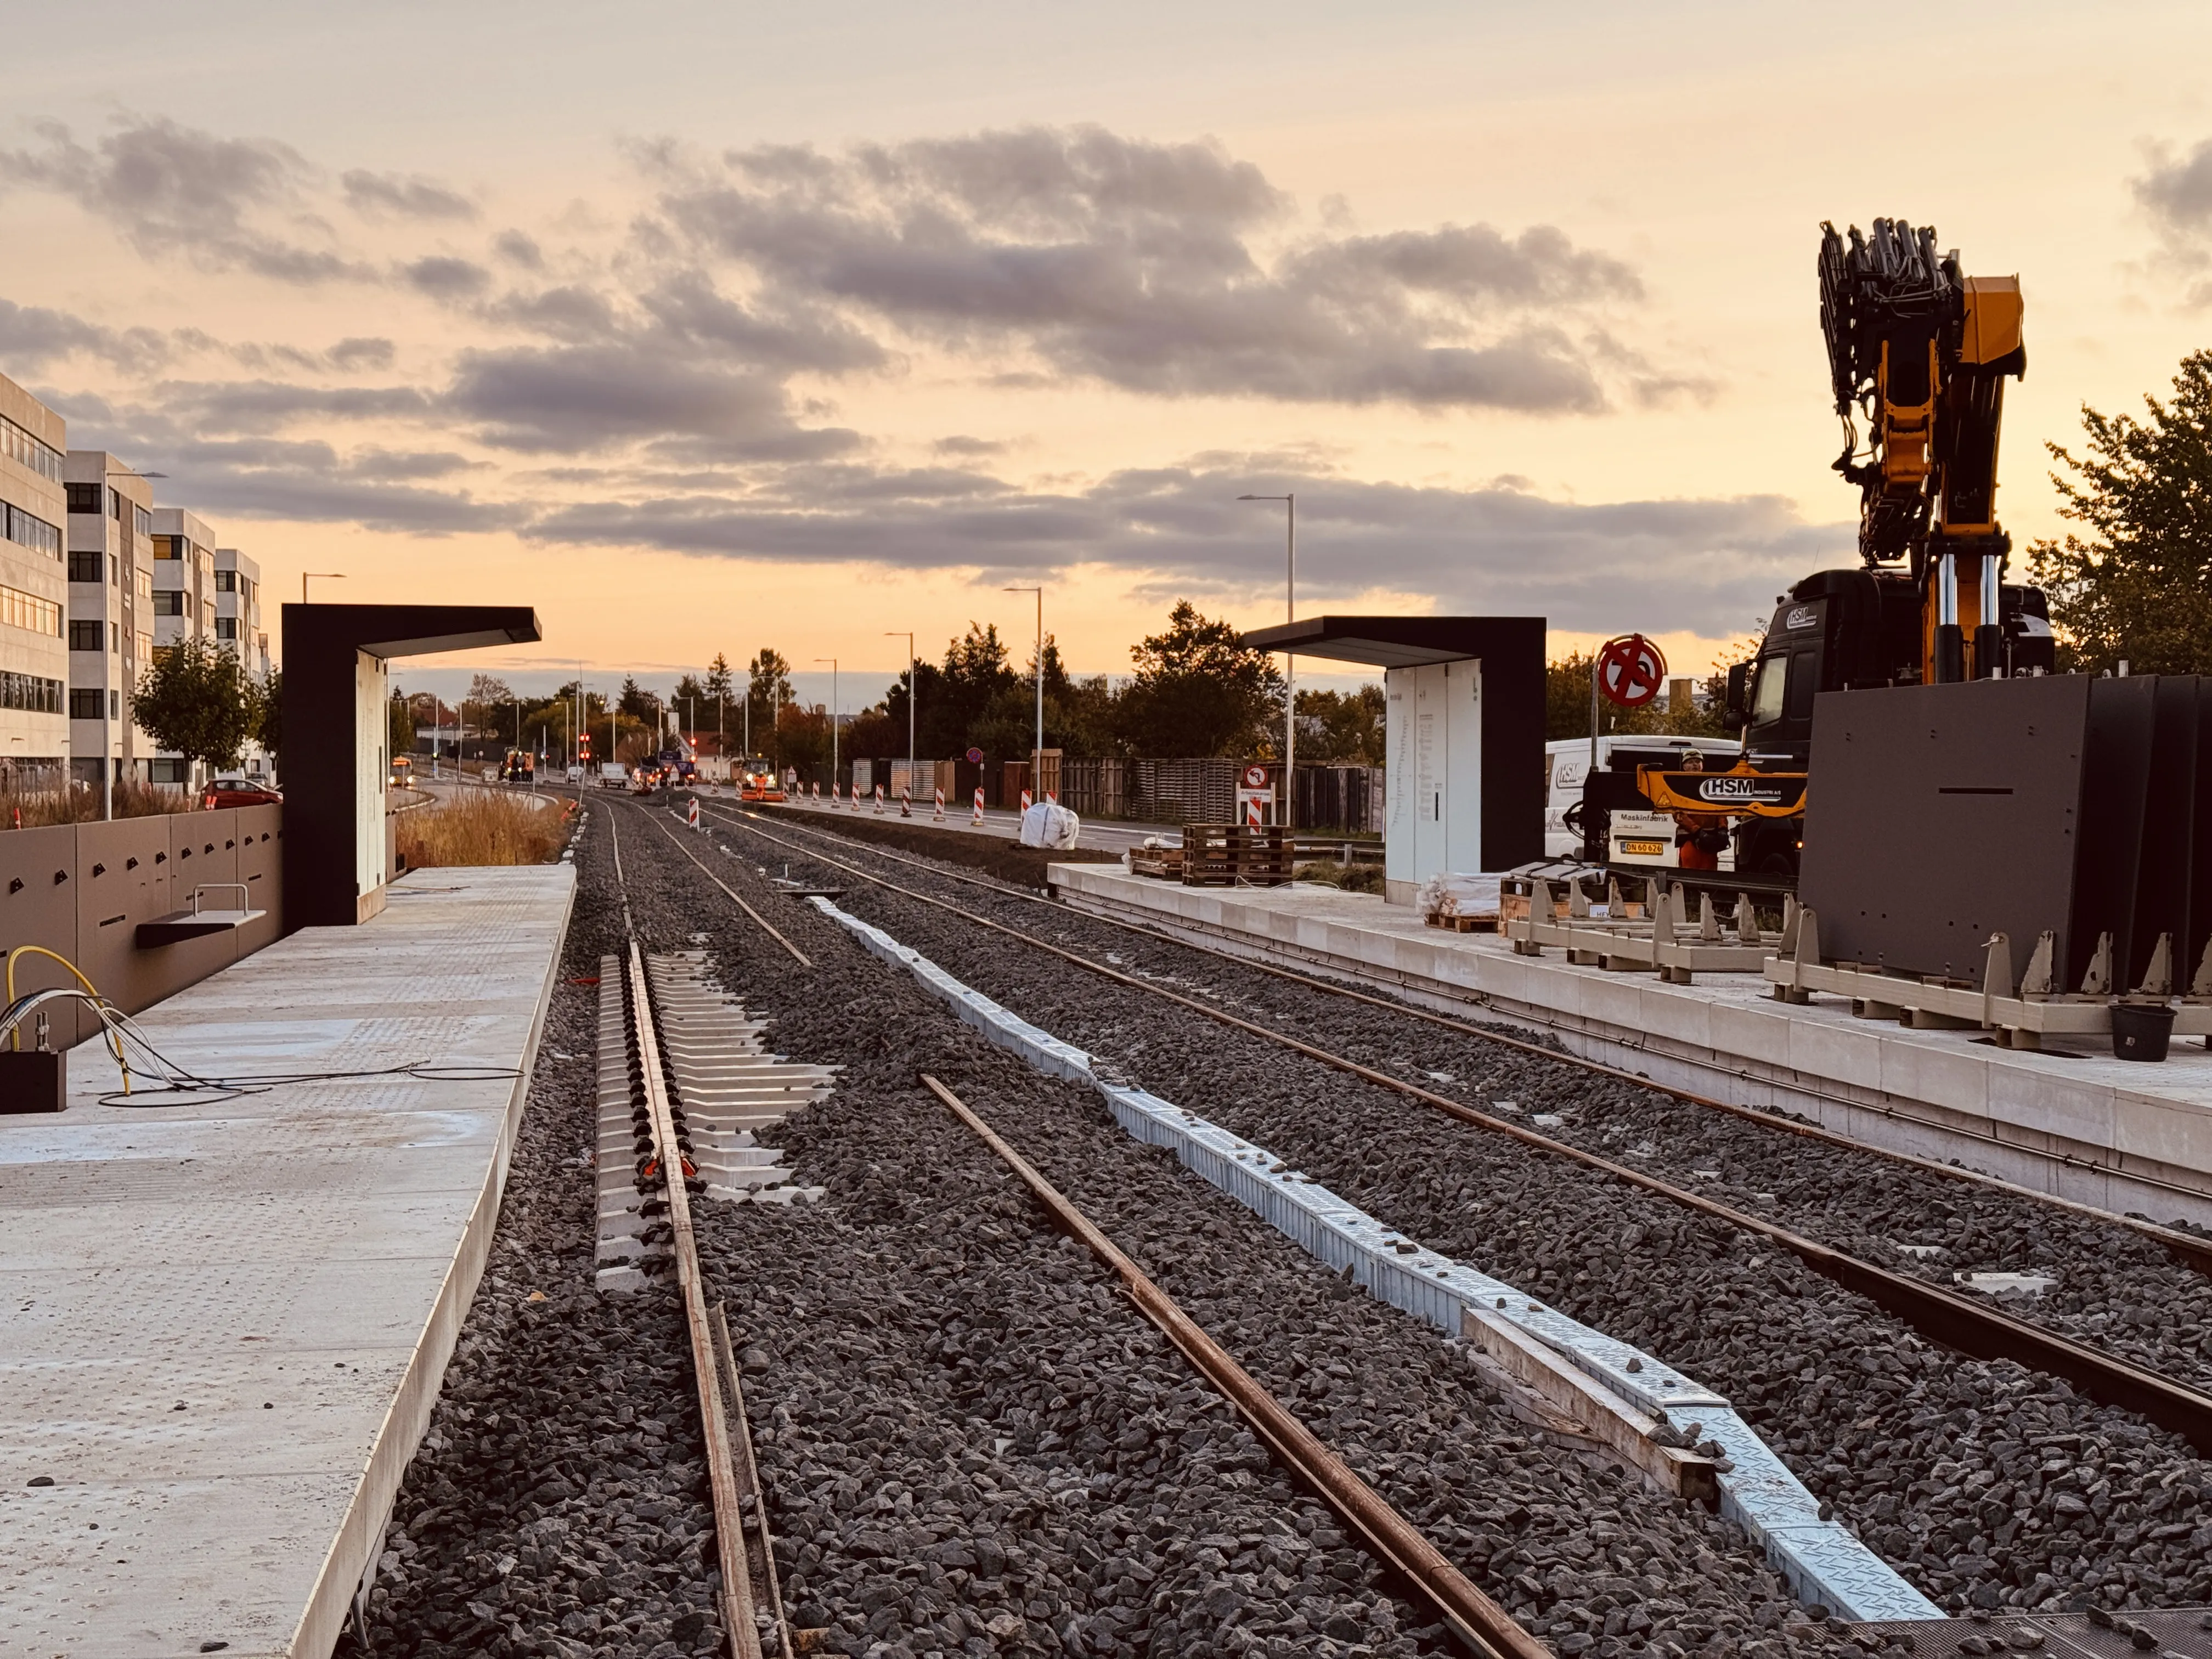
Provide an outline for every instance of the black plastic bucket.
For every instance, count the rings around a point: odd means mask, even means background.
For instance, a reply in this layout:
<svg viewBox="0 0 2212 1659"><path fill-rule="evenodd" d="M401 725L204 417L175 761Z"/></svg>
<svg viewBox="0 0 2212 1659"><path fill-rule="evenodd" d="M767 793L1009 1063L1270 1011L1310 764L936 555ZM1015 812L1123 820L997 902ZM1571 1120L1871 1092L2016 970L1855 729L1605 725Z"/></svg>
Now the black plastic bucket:
<svg viewBox="0 0 2212 1659"><path fill-rule="evenodd" d="M2178 1012L2167 1004L2116 1003L2112 1009L2112 1042L2114 1056L2121 1060L2149 1062L2164 1061L2167 1057L2170 1037Z"/></svg>

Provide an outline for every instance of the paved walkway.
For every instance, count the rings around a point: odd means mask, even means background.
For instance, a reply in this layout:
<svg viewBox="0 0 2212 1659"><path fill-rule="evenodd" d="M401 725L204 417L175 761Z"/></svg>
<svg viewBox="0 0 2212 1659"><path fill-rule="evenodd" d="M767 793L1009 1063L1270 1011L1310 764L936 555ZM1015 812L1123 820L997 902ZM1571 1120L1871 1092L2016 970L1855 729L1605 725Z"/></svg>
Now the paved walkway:
<svg viewBox="0 0 2212 1659"><path fill-rule="evenodd" d="M229 1659L329 1652L420 1435L483 1264L574 884L571 866L428 870L392 883L387 910L367 926L301 931L138 1016L154 1045L202 1075L349 1072L383 1075L279 1085L223 1101L124 1107L100 1103L121 1079L97 1043L70 1052L70 1108L60 1115L0 1117L0 1657L132 1659L220 1650ZM441 1079L392 1073L416 1060L477 1070Z"/></svg>

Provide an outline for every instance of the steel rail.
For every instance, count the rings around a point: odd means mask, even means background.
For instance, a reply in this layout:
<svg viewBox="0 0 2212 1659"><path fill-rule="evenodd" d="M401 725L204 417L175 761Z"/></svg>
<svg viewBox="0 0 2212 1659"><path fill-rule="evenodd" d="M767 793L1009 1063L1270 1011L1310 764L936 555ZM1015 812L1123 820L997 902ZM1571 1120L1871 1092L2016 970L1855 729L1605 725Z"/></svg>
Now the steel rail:
<svg viewBox="0 0 2212 1659"><path fill-rule="evenodd" d="M1109 967L933 896L918 892L813 849L797 849L867 881L1015 939L1127 988L1162 1000L1421 1103L1456 1120L1601 1173L1771 1242L1846 1289L1869 1298L1944 1346L1984 1359L2008 1358L2063 1378L2102 1402L2133 1411L2188 1438L2201 1451L2212 1455L2212 1395L1937 1287L1856 1258L1772 1223L1572 1145L1473 1108L1288 1035Z"/></svg>
<svg viewBox="0 0 2212 1659"><path fill-rule="evenodd" d="M2199 1273L2212 1277L2212 1239L2023 1186L1996 1176L1860 1140L1819 1124L1802 1122L1661 1082L1601 1061L1546 1048L1440 1012L1361 991L1322 978L1210 946L1151 926L1099 913L1006 884L956 872L828 830L786 823L785 829L831 838L844 845L1006 897L1083 916L1097 923L1235 963L1244 969L1477 1038L1495 1045L1626 1083L1689 1104L1729 1115L1772 1132L1790 1134L1970 1186L1978 1186L2135 1233L2162 1246ZM2116 1175L2195 1197L2203 1196L2171 1183L2057 1154L2054 1161L2089 1173ZM1808 1089L1806 1092L1854 1110L1868 1111L1925 1127L1942 1127L1908 1114ZM727 820L735 817L728 809L709 805L706 808ZM1975 1138L2015 1151L1992 1134ZM778 839L763 830L745 826L767 839Z"/></svg>
<svg viewBox="0 0 2212 1659"><path fill-rule="evenodd" d="M712 1310L714 1342L735 1413L738 1493L741 1507L749 1499L752 1506L754 1538L759 1571L767 1583L771 1609L780 1637L779 1654L787 1659L796 1652L783 1601L767 1512L765 1495L760 1481L741 1377L729 1335L725 1303L718 1301Z"/></svg>
<svg viewBox="0 0 2212 1659"><path fill-rule="evenodd" d="M656 1156L667 1196L673 1253L684 1307L702 1428L715 1525L716 1556L721 1576L721 1614L732 1659L762 1659L733 1455L690 1207L686 1163L673 1126L640 945L631 938L628 969L644 1090Z"/></svg>
<svg viewBox="0 0 2212 1659"><path fill-rule="evenodd" d="M1131 1301L1246 1419L1281 1463L1329 1504L1375 1555L1395 1569L1462 1641L1486 1659L1550 1659L1550 1652L1464 1576L1416 1528L1228 1354L1090 1219L939 1079L924 1073L920 1080L1017 1176L1059 1224L1119 1276Z"/></svg>
<svg viewBox="0 0 2212 1659"><path fill-rule="evenodd" d="M650 806L641 806L649 820L717 887L803 966L811 969L814 965L810 958L732 889L720 879L708 866L697 859L666 826L659 823Z"/></svg>

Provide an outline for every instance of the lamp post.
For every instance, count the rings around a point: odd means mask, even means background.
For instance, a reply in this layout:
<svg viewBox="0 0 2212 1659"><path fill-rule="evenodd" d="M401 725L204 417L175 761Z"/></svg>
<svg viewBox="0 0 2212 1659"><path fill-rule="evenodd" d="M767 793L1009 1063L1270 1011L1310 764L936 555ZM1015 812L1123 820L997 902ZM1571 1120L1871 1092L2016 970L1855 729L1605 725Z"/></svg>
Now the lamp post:
<svg viewBox="0 0 2212 1659"><path fill-rule="evenodd" d="M885 630L885 637L907 637L909 642L908 694L909 732L908 787L910 791L914 787L913 768L916 757L915 730L915 717L918 701L918 677L915 646L915 635L911 631Z"/></svg>
<svg viewBox="0 0 2212 1659"><path fill-rule="evenodd" d="M1042 800L1042 727L1044 663L1042 653L1042 589L1041 586L1031 587L1010 586L1001 590L1010 592L1030 592L1036 596L1036 741L1032 762L1033 799Z"/></svg>
<svg viewBox="0 0 2212 1659"><path fill-rule="evenodd" d="M1292 653L1285 652L1286 720L1282 822L1285 827L1294 827L1292 808L1295 797L1295 659ZM1278 495L1243 495L1237 499L1248 501L1283 501L1286 507L1286 622L1295 622L1295 494Z"/></svg>
<svg viewBox="0 0 2212 1659"><path fill-rule="evenodd" d="M839 699L838 691L838 659L835 657L815 659L817 662L828 661L831 664L833 674L833 686L831 715L833 752L832 760L832 775L833 793L837 787L840 775L840 758L838 726Z"/></svg>

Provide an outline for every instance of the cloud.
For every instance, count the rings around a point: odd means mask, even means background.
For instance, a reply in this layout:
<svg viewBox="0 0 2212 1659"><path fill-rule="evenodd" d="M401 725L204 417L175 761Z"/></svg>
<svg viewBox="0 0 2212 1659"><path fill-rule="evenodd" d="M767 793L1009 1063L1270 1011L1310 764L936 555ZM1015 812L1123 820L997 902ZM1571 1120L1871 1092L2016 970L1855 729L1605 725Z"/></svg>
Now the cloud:
<svg viewBox="0 0 2212 1659"><path fill-rule="evenodd" d="M540 541L599 546L648 546L708 556L795 562L861 562L900 569L979 572L978 580L1100 566L1118 568L1149 586L1164 572L1177 591L1231 596L1272 595L1279 579L1278 533L1237 495L1298 493L1301 531L1300 591L1315 607L1369 590L1382 571L1395 589L1427 594L1442 611L1546 615L1561 629L1711 632L1767 610L1776 592L1827 560L1849 562L1856 536L1850 525L1807 525L1784 500L1768 496L1586 505L1551 501L1509 488L1449 489L1350 480L1331 475L1247 471L1213 464L1119 471L1085 489L1021 490L982 473L945 468L880 473L854 466L793 467L747 495L686 494L577 504L545 512L524 533Z"/></svg>
<svg viewBox="0 0 2212 1659"><path fill-rule="evenodd" d="M803 429L793 419L784 388L772 378L701 365L678 351L621 344L476 349L462 353L452 385L439 399L442 409L473 425L481 441L497 447L532 452L586 452L642 440L672 453L728 459L790 459L834 453L857 445L858 435L844 429Z"/></svg>
<svg viewBox="0 0 2212 1659"><path fill-rule="evenodd" d="M478 216L476 206L465 198L429 179L356 169L344 172L340 181L347 203L357 213L370 218L472 221Z"/></svg>
<svg viewBox="0 0 2212 1659"><path fill-rule="evenodd" d="M2148 270L2183 285L2185 303L2193 307L2212 307L2212 140L2206 140L2179 157L2162 145L2148 149L2148 171L2130 183L2132 193L2158 233L2161 245L2145 262Z"/></svg>
<svg viewBox="0 0 2212 1659"><path fill-rule="evenodd" d="M490 284L490 274L483 267L467 260L450 256L430 256L417 259L404 266L401 274L410 286L434 299L452 303L473 299L486 291Z"/></svg>
<svg viewBox="0 0 2212 1659"><path fill-rule="evenodd" d="M38 371L58 361L79 355L100 359L128 373L142 373L167 361L173 349L172 337L145 326L118 331L89 322L71 313L44 307L21 306L0 299L0 362L21 374Z"/></svg>
<svg viewBox="0 0 2212 1659"><path fill-rule="evenodd" d="M738 262L770 293L797 305L836 304L853 315L955 350L1012 352L1011 375L1074 374L1151 395L1254 396L1306 402L1498 408L1532 413L1594 412L1607 406L1608 353L1591 337L1609 310L1641 299L1634 270L1545 225L1510 234L1484 224L1370 235L1291 235L1290 200L1256 169L1209 142L1154 143L1089 128L1018 130L825 154L801 146L733 151L709 169L657 149L642 159L663 181L659 208L669 234L703 258ZM1270 256L1263 239L1280 228L1289 239Z"/></svg>
<svg viewBox="0 0 2212 1659"><path fill-rule="evenodd" d="M396 360L396 347L391 339L380 337L349 337L336 343L326 353L327 361L340 370L374 369L389 371Z"/></svg>
<svg viewBox="0 0 2212 1659"><path fill-rule="evenodd" d="M544 269L545 263L542 249L536 240L523 232L510 229L501 233L494 239L493 248L502 258L524 269L536 270Z"/></svg>

